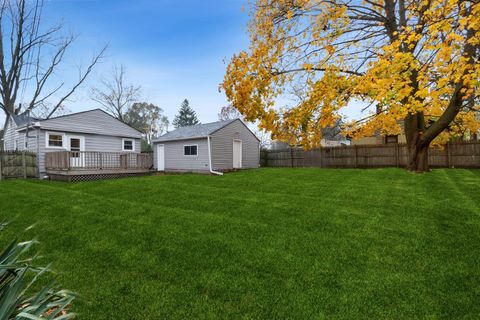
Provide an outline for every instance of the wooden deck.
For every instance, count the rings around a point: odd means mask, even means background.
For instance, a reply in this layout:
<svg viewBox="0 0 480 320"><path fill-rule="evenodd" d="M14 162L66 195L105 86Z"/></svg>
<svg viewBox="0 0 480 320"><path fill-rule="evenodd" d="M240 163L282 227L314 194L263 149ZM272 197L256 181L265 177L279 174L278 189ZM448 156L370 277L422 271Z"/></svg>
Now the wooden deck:
<svg viewBox="0 0 480 320"><path fill-rule="evenodd" d="M153 154L145 154L121 152L104 152L78 151L60 151L58 152L50 152L45 154L45 168L50 179L72 181L80 181L104 179L141 175L147 174L151 172L153 165Z"/></svg>

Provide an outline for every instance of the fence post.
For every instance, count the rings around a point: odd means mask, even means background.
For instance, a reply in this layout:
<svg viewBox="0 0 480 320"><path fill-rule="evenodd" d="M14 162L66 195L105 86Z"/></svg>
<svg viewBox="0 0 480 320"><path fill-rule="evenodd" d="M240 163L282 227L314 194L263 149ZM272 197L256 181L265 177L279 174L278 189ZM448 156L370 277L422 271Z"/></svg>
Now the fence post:
<svg viewBox="0 0 480 320"><path fill-rule="evenodd" d="M397 142L395 146L396 150L396 165L397 169L399 166L400 158L399 160L400 156L399 151L399 146Z"/></svg>
<svg viewBox="0 0 480 320"><path fill-rule="evenodd" d="M290 147L291 164L292 169L294 166L293 150L293 147Z"/></svg>
<svg viewBox="0 0 480 320"><path fill-rule="evenodd" d="M2 164L3 160L3 154L0 150L0 182L3 178L3 168Z"/></svg>
<svg viewBox="0 0 480 320"><path fill-rule="evenodd" d="M449 145L449 142L447 142L446 145L447 161L447 168L450 168L451 166L451 157Z"/></svg>
<svg viewBox="0 0 480 320"><path fill-rule="evenodd" d="M322 145L319 149L320 157L320 162L319 160L320 164L320 168L323 168L323 148Z"/></svg>
<svg viewBox="0 0 480 320"><path fill-rule="evenodd" d="M357 168L358 168L358 150L357 145L354 145L354 167Z"/></svg>
<svg viewBox="0 0 480 320"><path fill-rule="evenodd" d="M27 177L27 173L26 158L25 151L22 151L22 162L23 174L23 178L26 179Z"/></svg>

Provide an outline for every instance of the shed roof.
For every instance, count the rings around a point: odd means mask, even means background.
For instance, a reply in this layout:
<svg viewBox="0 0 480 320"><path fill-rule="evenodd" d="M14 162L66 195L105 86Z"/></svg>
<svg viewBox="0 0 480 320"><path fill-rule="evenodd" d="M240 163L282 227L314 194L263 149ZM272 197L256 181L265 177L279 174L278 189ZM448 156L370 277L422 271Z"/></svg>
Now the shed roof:
<svg viewBox="0 0 480 320"><path fill-rule="evenodd" d="M200 138L205 138L209 135L231 123L239 119L232 119L234 120L219 121L215 122L184 127L179 128L163 135L158 138L153 140L153 142L161 142L178 140L182 140Z"/></svg>

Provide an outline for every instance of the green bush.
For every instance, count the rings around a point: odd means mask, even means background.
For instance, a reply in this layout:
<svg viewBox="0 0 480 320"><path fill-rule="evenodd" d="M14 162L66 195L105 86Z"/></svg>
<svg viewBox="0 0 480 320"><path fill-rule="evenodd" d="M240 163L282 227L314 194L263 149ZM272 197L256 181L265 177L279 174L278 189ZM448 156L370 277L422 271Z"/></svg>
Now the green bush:
<svg viewBox="0 0 480 320"><path fill-rule="evenodd" d="M35 290L35 287L40 286L39 279L50 272L49 267L37 267L33 265L35 255L30 255L31 247L37 243L35 240L22 242L18 242L16 238L4 250L0 255L0 320L21 319L63 319L72 319L76 315L68 311L75 296L72 292L65 290L59 290L53 279L39 290ZM0 223L0 231L4 229L6 223Z"/></svg>

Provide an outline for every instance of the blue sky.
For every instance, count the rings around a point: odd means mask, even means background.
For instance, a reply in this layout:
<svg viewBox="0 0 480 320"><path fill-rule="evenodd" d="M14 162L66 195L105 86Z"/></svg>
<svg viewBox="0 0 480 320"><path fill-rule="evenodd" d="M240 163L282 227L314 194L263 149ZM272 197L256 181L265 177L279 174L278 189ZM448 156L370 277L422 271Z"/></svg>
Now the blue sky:
<svg viewBox="0 0 480 320"><path fill-rule="evenodd" d="M248 46L248 37L246 31L248 14L242 11L244 0L47 0L44 9L44 22L48 24L63 20L66 30L79 35L57 77L74 80L77 75L77 64L87 64L93 53L109 43L107 55L84 86L76 93L75 99L66 105L70 111L81 111L98 106L89 99L91 87L95 86L101 78L110 75L114 65L123 64L127 70L126 81L143 87L142 95L144 100L158 105L164 109L171 121L183 99L187 98L202 122L216 121L219 109L227 103L224 94L219 92L218 87L222 81L225 69L225 63L232 55Z"/></svg>

